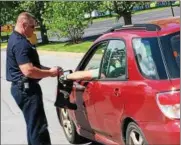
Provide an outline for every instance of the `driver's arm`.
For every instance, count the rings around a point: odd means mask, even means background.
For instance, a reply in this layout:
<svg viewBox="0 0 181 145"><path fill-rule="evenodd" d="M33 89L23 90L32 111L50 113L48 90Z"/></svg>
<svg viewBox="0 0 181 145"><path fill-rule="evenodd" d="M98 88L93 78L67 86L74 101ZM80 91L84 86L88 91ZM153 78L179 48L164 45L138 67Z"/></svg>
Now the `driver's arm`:
<svg viewBox="0 0 181 145"><path fill-rule="evenodd" d="M89 80L93 79L98 78L99 74L99 68L91 70L80 71L77 71L66 76L68 80Z"/></svg>
<svg viewBox="0 0 181 145"><path fill-rule="evenodd" d="M77 71L70 74L66 76L68 80L91 80L93 78L93 74L92 71L88 70L86 71Z"/></svg>

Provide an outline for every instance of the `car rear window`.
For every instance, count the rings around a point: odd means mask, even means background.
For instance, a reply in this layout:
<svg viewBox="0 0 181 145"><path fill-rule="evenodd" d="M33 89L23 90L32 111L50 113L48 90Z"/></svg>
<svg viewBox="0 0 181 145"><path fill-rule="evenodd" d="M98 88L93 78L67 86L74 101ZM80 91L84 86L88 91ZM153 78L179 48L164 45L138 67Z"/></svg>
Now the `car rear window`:
<svg viewBox="0 0 181 145"><path fill-rule="evenodd" d="M174 57L178 67L180 68L180 34L174 36L172 36L170 40L171 40L172 52L173 50Z"/></svg>
<svg viewBox="0 0 181 145"><path fill-rule="evenodd" d="M165 69L161 55L160 46L159 48L158 39L156 38L133 38L132 42L135 55L138 67L140 71L143 76L149 79L167 79L167 77Z"/></svg>
<svg viewBox="0 0 181 145"><path fill-rule="evenodd" d="M166 65L168 69L170 79L171 78L180 78L180 30L179 32L164 36L160 38L163 52L165 57Z"/></svg>

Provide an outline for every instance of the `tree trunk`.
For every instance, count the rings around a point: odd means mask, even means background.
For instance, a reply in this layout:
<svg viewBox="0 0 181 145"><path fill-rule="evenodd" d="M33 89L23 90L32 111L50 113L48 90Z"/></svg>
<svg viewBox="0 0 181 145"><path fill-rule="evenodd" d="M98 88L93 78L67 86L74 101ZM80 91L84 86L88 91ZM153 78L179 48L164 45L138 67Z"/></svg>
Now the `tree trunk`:
<svg viewBox="0 0 181 145"><path fill-rule="evenodd" d="M126 13L121 16L123 16L125 25L128 25L132 24L132 19L131 12L127 13Z"/></svg>
<svg viewBox="0 0 181 145"><path fill-rule="evenodd" d="M40 23L40 28L42 41L43 44L48 44L49 40L48 39L46 26L41 22Z"/></svg>
<svg viewBox="0 0 181 145"><path fill-rule="evenodd" d="M48 39L46 26L43 24L43 20L41 16L40 10L44 12L44 2L42 1L36 1L35 3L38 10L39 8L39 10L36 17L37 17L39 21L41 36L43 45L44 44L48 44L49 40Z"/></svg>
<svg viewBox="0 0 181 145"><path fill-rule="evenodd" d="M113 11L109 10L109 16L112 17L112 12Z"/></svg>

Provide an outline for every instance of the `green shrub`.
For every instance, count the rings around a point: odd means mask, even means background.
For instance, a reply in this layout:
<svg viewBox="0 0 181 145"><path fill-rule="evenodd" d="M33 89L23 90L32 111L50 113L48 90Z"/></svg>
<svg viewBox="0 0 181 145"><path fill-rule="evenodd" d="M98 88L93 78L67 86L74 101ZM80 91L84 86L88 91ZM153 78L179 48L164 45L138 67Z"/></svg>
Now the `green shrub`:
<svg viewBox="0 0 181 145"><path fill-rule="evenodd" d="M156 6L156 2L152 2L150 5L150 8L155 8Z"/></svg>

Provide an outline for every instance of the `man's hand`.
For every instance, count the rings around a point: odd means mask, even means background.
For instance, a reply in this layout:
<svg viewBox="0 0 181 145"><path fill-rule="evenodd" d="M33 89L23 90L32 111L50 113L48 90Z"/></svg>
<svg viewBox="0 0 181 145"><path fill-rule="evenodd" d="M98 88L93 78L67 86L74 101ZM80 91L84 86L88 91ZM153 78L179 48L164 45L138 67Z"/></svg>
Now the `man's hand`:
<svg viewBox="0 0 181 145"><path fill-rule="evenodd" d="M59 76L63 75L63 71L65 71L60 67L58 67L58 70Z"/></svg>
<svg viewBox="0 0 181 145"><path fill-rule="evenodd" d="M59 67L53 67L49 70L51 74L51 77L55 77L58 76L59 72L60 74Z"/></svg>

